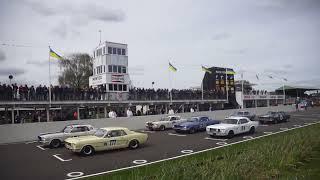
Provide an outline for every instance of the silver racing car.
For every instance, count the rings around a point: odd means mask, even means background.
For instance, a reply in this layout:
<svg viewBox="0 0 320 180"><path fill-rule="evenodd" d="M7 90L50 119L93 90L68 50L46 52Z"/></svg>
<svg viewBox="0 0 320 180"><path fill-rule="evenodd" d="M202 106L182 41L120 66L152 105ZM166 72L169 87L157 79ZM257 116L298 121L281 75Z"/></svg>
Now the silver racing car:
<svg viewBox="0 0 320 180"><path fill-rule="evenodd" d="M84 125L77 124L73 125L67 125L62 131L53 133L48 133L40 134L38 137L38 141L44 145L46 146L50 146L52 148L57 148L61 146L64 142L64 140L70 137L74 137L90 135L94 134L96 131L96 129L91 125Z"/></svg>

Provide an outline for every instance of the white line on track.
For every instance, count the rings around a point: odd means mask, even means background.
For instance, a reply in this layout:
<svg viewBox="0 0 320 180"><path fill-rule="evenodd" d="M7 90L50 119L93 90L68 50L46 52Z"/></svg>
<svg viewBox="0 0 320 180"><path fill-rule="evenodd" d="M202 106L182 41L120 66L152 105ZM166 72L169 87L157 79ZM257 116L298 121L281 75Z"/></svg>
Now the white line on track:
<svg viewBox="0 0 320 180"><path fill-rule="evenodd" d="M273 134L273 132L262 132L265 134Z"/></svg>
<svg viewBox="0 0 320 180"><path fill-rule="evenodd" d="M56 154L52 156L63 162L70 161L73 159L66 159L66 160L61 158L61 157L58 156L62 154Z"/></svg>
<svg viewBox="0 0 320 180"><path fill-rule="evenodd" d="M280 128L280 130L288 130L290 128L285 128L287 127L284 128Z"/></svg>
<svg viewBox="0 0 320 180"><path fill-rule="evenodd" d="M181 153L186 154L193 153L195 151L191 150L182 150Z"/></svg>
<svg viewBox="0 0 320 180"><path fill-rule="evenodd" d="M165 159L163 159L147 163L139 165L131 166L118 169L101 172L87 175L79 177L71 178L65 180L73 180L78 179L91 177L100 175L107 174L124 170L131 169L143 166L154 164L166 161L177 159L183 157L184 157L209 151L222 148L224 147L233 145L238 144L256 139L258 139L276 134L282 133L288 131L305 127L311 125L302 125L304 126L296 127L281 131L276 132L272 134L267 134L260 136L255 137L252 139L246 139L228 144L221 146L211 148L198 151L192 153L186 154L181 155ZM320 123L320 122L313 123L316 124ZM217 142L220 143L222 142Z"/></svg>
<svg viewBox="0 0 320 180"><path fill-rule="evenodd" d="M30 144L38 142L39 141L31 141L29 142L24 143L26 144Z"/></svg>
<svg viewBox="0 0 320 180"><path fill-rule="evenodd" d="M172 136L176 136L183 137L188 135L181 134L169 133L168 133L168 135Z"/></svg>
<svg viewBox="0 0 320 180"><path fill-rule="evenodd" d="M44 151L47 149L44 148L40 145L36 146L36 147Z"/></svg>
<svg viewBox="0 0 320 180"><path fill-rule="evenodd" d="M229 139L221 139L215 138L205 137L207 138L203 138L207 140L220 141L227 141Z"/></svg>
<svg viewBox="0 0 320 180"><path fill-rule="evenodd" d="M136 164L142 164L147 163L147 160L134 160L133 163Z"/></svg>
<svg viewBox="0 0 320 180"><path fill-rule="evenodd" d="M228 144L229 143L223 142L218 142L215 144L222 146L224 146Z"/></svg>
<svg viewBox="0 0 320 180"><path fill-rule="evenodd" d="M243 136L244 139L253 139L255 137L249 136Z"/></svg>
<svg viewBox="0 0 320 180"><path fill-rule="evenodd" d="M155 131L143 130L139 132L148 133L155 133Z"/></svg>

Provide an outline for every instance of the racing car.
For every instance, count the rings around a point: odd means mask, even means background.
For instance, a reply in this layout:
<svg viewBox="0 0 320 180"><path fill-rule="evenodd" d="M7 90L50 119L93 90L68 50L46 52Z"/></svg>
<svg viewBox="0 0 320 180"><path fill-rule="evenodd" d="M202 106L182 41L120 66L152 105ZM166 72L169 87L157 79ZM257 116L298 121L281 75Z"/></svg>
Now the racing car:
<svg viewBox="0 0 320 180"><path fill-rule="evenodd" d="M61 146L64 142L64 140L70 137L73 137L90 135L94 134L96 130L92 125L86 125L75 124L71 125L68 125L63 128L60 132L50 133L44 133L39 135L38 138L38 142L39 142L45 146L49 146L52 148L57 148Z"/></svg>
<svg viewBox="0 0 320 180"><path fill-rule="evenodd" d="M267 114L259 116L259 121L261 124L269 122L277 123L282 122L287 122L290 117L290 115L285 113L286 112L281 111L279 112L269 111Z"/></svg>
<svg viewBox="0 0 320 180"><path fill-rule="evenodd" d="M250 120L254 120L254 119L256 115L251 113L248 111L239 111L235 112L228 117L246 117L250 119Z"/></svg>
<svg viewBox="0 0 320 180"><path fill-rule="evenodd" d="M185 122L179 124L175 124L173 127L174 130L179 133L180 132L187 132L191 134L196 133L194 132L205 130L208 125L218 124L221 122L217 120L213 120L206 116L199 116L197 117L193 117L189 119Z"/></svg>
<svg viewBox="0 0 320 180"><path fill-rule="evenodd" d="M76 153L80 153L86 156L92 155L97 151L112 150L116 149L125 148L136 149L142 144L146 142L148 138L147 134L135 132L123 127L107 127L105 128L101 128L97 130L95 134L91 136L75 137L69 138L65 140L65 147L70 150Z"/></svg>
<svg viewBox="0 0 320 180"><path fill-rule="evenodd" d="M227 136L228 138L232 138L234 135L244 133L250 132L248 133L253 134L258 126L259 124L259 122L255 121L251 121L249 118L245 117L229 117L222 121L221 120L221 124L211 125L206 127L206 133L213 137L216 136Z"/></svg>
<svg viewBox="0 0 320 180"><path fill-rule="evenodd" d="M181 117L179 116L170 116L162 118L158 121L152 121L146 122L146 128L150 130L159 130L164 131L164 130L169 128L173 128L173 125L176 124L181 123L187 121L187 119L181 119Z"/></svg>

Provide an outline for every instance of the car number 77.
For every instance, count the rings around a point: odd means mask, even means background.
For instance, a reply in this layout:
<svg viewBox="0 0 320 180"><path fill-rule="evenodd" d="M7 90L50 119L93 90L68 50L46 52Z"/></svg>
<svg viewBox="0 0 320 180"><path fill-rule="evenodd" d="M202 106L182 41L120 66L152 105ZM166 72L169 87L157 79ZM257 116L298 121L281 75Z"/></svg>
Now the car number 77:
<svg viewBox="0 0 320 180"><path fill-rule="evenodd" d="M115 146L116 144L116 140L110 140L109 146ZM108 146L108 142L105 142L104 145L107 146Z"/></svg>

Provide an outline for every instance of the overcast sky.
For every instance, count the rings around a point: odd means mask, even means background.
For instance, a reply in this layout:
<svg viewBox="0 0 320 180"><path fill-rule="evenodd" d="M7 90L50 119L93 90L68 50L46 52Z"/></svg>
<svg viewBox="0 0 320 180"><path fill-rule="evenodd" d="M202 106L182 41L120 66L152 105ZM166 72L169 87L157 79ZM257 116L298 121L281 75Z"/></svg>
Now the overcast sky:
<svg viewBox="0 0 320 180"><path fill-rule="evenodd" d="M48 83L48 48L49 44L58 54L65 56L79 52L92 54L93 50L99 43L99 30L102 30L102 40L124 43L128 44L130 78L135 86L144 87L150 87L153 80L156 88L169 88L168 60L179 70L173 76L173 88L188 88L192 86L199 86L204 73L201 70L201 65L233 68L237 72L236 79L240 79L242 71L245 79L257 84L256 88L271 90L282 85L284 81L280 78L288 78L286 84L304 85L320 87L320 75L319 71L320 63L320 0L214 0L175 0L143 0L107 0L103 1L85 0L75 0L71 1L59 0L52 1L38 0L0 0L0 82L8 82L8 75L13 73L15 82L21 83L40 84ZM57 77L60 71L56 62L52 63L53 84L57 84ZM266 76L271 75L278 78L271 79ZM258 73L259 80L255 79Z"/></svg>

